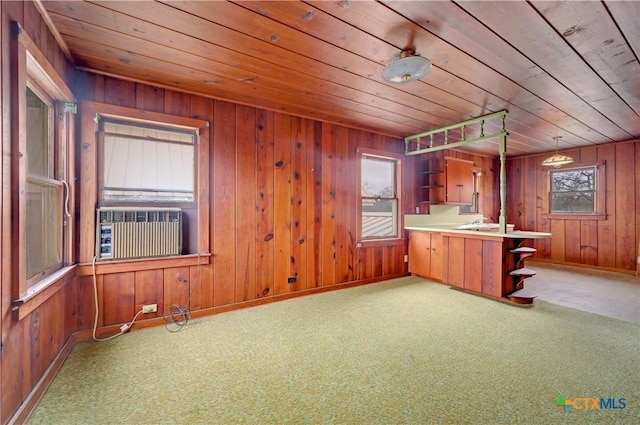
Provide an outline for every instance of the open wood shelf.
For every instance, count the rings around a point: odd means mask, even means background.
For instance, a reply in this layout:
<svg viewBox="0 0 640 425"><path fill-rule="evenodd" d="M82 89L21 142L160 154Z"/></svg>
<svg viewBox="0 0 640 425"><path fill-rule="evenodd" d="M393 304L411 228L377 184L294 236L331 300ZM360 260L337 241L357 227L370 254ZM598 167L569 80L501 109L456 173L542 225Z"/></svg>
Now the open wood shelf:
<svg viewBox="0 0 640 425"><path fill-rule="evenodd" d="M526 279L536 275L536 271L535 270L524 267L524 259L530 257L536 252L535 248L524 246L519 246L508 251L516 256L515 268L509 272L509 275L514 277L514 286L515 290L507 295L509 300L518 304L531 304L535 298L535 296L525 291L524 290L524 283Z"/></svg>

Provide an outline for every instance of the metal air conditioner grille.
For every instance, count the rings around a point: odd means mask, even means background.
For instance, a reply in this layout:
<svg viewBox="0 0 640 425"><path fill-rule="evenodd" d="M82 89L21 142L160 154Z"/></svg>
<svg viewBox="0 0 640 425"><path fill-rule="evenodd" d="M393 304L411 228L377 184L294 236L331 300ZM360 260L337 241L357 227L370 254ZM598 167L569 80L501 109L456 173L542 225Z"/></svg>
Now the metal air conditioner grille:
<svg viewBox="0 0 640 425"><path fill-rule="evenodd" d="M137 258L180 255L182 248L182 214L179 208L140 209L108 208L100 208L97 212L96 240L96 254L98 260Z"/></svg>

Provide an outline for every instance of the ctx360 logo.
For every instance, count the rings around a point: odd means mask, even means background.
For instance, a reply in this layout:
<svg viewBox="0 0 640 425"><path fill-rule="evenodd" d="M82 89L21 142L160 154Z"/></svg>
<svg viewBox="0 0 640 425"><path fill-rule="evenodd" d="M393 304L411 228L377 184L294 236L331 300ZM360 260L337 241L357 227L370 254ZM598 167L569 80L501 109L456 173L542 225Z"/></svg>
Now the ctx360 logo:
<svg viewBox="0 0 640 425"><path fill-rule="evenodd" d="M626 408L625 398L608 398L600 397L602 398L581 397L570 399L566 399L559 395L556 405L558 409L563 410L566 414L570 409L583 410L601 410L624 409Z"/></svg>

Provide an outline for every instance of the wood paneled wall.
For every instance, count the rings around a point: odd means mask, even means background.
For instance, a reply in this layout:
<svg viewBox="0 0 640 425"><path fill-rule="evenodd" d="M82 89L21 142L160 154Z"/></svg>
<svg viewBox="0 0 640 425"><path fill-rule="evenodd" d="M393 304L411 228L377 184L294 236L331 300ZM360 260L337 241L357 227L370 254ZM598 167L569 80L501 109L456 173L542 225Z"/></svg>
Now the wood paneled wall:
<svg viewBox="0 0 640 425"><path fill-rule="evenodd" d="M12 317L11 281L13 277L11 203L11 23L18 20L61 76L73 88L77 98L208 120L212 123L210 150L210 263L203 266L183 265L109 273L97 276L100 310L99 327L126 322L141 304L158 303L160 312L172 304L184 304L194 285L191 309L205 313L406 274L406 241L357 244L357 146L401 154L404 145L397 139L270 111L157 88L153 86L72 71L32 2L0 2L1 76L0 84L2 161L1 166L2 208L0 258L1 293L0 422L5 424L27 398L51 365L65 358L76 331L89 330L93 324L93 289L91 275L69 278L60 289L20 322ZM531 157L509 160L509 220L522 229L554 232L554 239L538 247L543 258L625 270L634 269L639 227L637 208L640 203L640 149L638 141L579 150L571 155L607 161L607 220L573 222L543 219L540 208L543 175L538 166L541 158ZM481 213L497 222L497 160L449 151L452 156L472 160L487 173L481 180ZM403 214L415 212L417 162L408 158L403 165ZM296 276L296 283L287 283L288 276Z"/></svg>
<svg viewBox="0 0 640 425"><path fill-rule="evenodd" d="M19 21L74 91L76 98L207 120L211 122L209 195L210 199L210 237L211 256L205 265L171 263L143 270L123 268L96 276L100 313L98 318L99 336L116 332L119 324L129 321L142 304L158 303L159 312L143 317L158 325L163 310L173 304L183 305L194 288L190 308L201 315L289 297L404 275L407 269L404 259L407 248L406 240L358 244L357 147L400 153L404 147L400 140L367 132L222 101L157 88L149 85L73 71L65 59L33 4L29 2L0 2L2 49L2 169L2 259L0 263L2 280L2 338L0 374L0 423L6 423L25 401L31 408L38 397L29 402L29 397L52 364L60 366L79 334L88 336L94 321L93 282L89 265L80 266L79 273L61 284L59 290L19 322L12 317L11 281L13 274L11 207L10 69L11 21ZM411 196L405 196L400 213L412 212ZM82 169L79 176L76 193L82 194ZM403 168L405 182L411 182L408 166ZM296 283L286 283L289 276L296 276Z"/></svg>
<svg viewBox="0 0 640 425"><path fill-rule="evenodd" d="M12 282L15 278L17 251L12 244L14 226L11 215L12 208L11 199L13 187L11 177L12 173L11 164L14 156L11 124L14 111L12 100L14 87L11 81L11 75L15 67L11 50L16 38L13 34L14 22L18 22L60 76L69 84L74 73L33 3L16 1L12 2L1 1L0 6L0 32L1 50L0 97L2 116L0 127L2 154L0 180L2 189L0 200L2 205L0 259L1 294L0 307L1 344L0 349L0 423L6 423L34 389L49 367L56 364L56 358L65 357L65 352L72 344L68 343L73 333L89 325L80 321L78 313L87 307L80 304L74 283L74 276L69 276L63 281L58 282L56 292L20 321L14 320Z"/></svg>
<svg viewBox="0 0 640 425"><path fill-rule="evenodd" d="M507 161L508 201L507 217L510 223L515 223L516 229L549 232L553 233L551 239L536 241L537 252L535 258L561 263L568 263L628 272L636 270L636 261L640 239L640 214L638 210L640 203L640 139L566 151L576 162L569 166L591 165L604 162L606 175L604 183L606 219L569 219L548 217L548 171L539 165L549 154L515 158Z"/></svg>
<svg viewBox="0 0 640 425"><path fill-rule="evenodd" d="M207 120L211 123L210 158L210 264L195 266L180 271L184 278L175 280L173 270L167 269L151 278L149 273L124 271L100 276L98 284L101 292L101 326L120 323L134 312L141 302L159 304L159 311L175 302L184 305L191 288L187 283L196 284L191 301L192 309L209 309L312 291L333 286L401 275L406 273L406 241L363 243L357 242L358 210L358 146L401 154L403 147L401 140L257 108L152 87L144 84L83 73L75 88L79 97L86 100ZM402 212L408 208L410 199L405 199ZM288 283L287 277L296 277L296 283ZM85 285L91 280L82 277Z"/></svg>

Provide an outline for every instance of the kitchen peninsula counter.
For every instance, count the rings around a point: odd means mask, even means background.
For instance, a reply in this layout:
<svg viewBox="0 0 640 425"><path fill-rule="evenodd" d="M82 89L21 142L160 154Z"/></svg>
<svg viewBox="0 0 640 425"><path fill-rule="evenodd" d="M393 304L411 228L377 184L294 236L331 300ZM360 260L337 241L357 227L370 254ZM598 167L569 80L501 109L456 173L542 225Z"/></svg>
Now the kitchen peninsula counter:
<svg viewBox="0 0 640 425"><path fill-rule="evenodd" d="M541 232L526 231L512 230L505 233L501 233L497 231L486 230L482 230L482 225L479 225L480 230L470 229L457 229L461 226L457 224L431 224L433 225L415 226L405 226L405 230L447 233L458 235L494 236L496 237L518 239L545 239L551 237L551 233Z"/></svg>
<svg viewBox="0 0 640 425"><path fill-rule="evenodd" d="M467 291L520 304L533 302L533 297L522 290L524 280L536 272L524 267L524 258L531 256L536 250L527 246L526 241L530 239L543 239L552 237L550 233L525 231L509 231L505 233L487 230L495 226L482 224L477 226L455 223L451 224L430 224L404 226L409 232L409 270L412 274L437 281Z"/></svg>

